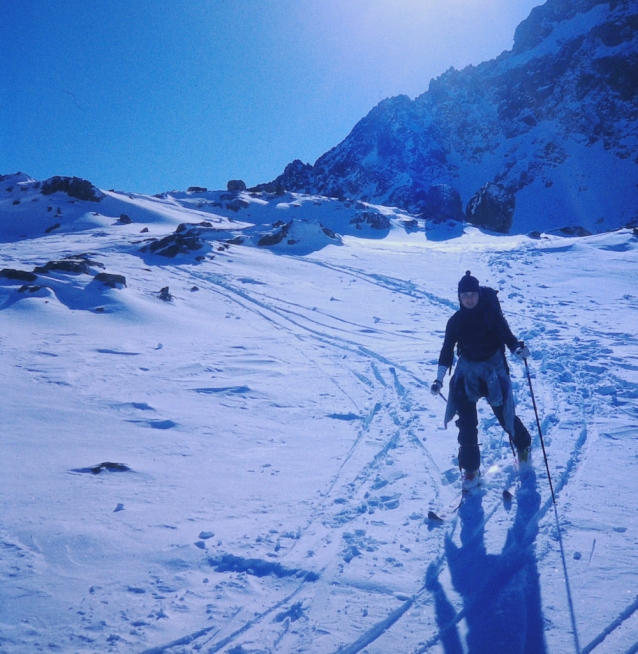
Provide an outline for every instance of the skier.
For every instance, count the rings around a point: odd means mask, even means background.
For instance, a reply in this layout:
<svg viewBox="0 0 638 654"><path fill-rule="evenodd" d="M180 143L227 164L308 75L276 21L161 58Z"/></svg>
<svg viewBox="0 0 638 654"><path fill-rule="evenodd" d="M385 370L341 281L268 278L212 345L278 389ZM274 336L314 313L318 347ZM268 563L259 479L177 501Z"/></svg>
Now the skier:
<svg viewBox="0 0 638 654"><path fill-rule="evenodd" d="M499 422L508 435L517 452L519 463L529 462L531 439L529 432L515 413L510 375L505 356L505 346L521 360L528 358L530 353L526 345L514 336L501 310L496 291L488 287L481 287L477 279L468 270L458 284L458 292L460 308L448 321L443 345L438 362L438 374L431 387L432 395L440 394L446 371L451 370L454 360L454 348L456 344L459 358L451 381L445 416L445 426L457 414L459 452L458 456L459 466L463 473L463 490L467 491L480 484L480 451L478 443L478 420L476 403L482 397L486 398Z"/></svg>

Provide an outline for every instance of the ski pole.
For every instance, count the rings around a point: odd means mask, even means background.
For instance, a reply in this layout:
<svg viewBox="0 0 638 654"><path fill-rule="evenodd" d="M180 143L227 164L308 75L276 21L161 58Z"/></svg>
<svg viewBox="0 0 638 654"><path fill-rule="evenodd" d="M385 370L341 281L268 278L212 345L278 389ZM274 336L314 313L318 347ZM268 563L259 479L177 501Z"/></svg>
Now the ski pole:
<svg viewBox="0 0 638 654"><path fill-rule="evenodd" d="M546 454L544 442L534 394L532 386L531 378L527 361L527 357L523 359L525 365L526 373L531 395L538 430L543 454L548 477L549 484L554 505L556 504L556 500Z"/></svg>

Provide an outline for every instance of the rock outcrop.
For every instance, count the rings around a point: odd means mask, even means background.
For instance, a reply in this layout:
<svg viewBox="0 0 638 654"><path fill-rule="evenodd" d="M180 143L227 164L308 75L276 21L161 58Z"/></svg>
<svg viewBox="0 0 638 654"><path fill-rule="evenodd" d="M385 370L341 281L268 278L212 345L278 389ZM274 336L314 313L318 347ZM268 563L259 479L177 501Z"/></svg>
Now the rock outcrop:
<svg viewBox="0 0 638 654"><path fill-rule="evenodd" d="M50 195L57 192L61 192L65 193L69 196L80 200L98 202L102 199L103 195L101 191L94 186L91 182L77 177L71 177L55 176L43 182L39 191L44 195Z"/></svg>
<svg viewBox="0 0 638 654"><path fill-rule="evenodd" d="M548 0L517 27L513 48L491 61L459 71L452 69L430 82L429 89L414 100L402 95L383 101L358 123L344 141L318 159L314 165L292 162L273 182L257 187L344 197L402 208L429 218L462 216L457 201L439 203L434 189L445 184L466 204L488 183L498 185L517 199L510 230L520 233L579 225L594 233L638 222L638 38L638 4L627 0Z"/></svg>
<svg viewBox="0 0 638 654"><path fill-rule="evenodd" d="M497 232L507 234L511 229L515 207L515 195L498 184L486 183L470 200L466 209L466 215L467 221L475 225Z"/></svg>

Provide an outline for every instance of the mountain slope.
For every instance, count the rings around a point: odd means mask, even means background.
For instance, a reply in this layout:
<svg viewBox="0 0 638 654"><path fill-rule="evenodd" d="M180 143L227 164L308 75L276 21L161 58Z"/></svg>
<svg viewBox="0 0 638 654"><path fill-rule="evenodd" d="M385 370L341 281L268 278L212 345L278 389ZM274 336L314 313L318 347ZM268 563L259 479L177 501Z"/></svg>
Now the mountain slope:
<svg viewBox="0 0 638 654"><path fill-rule="evenodd" d="M638 220L638 50L635 35L638 25L638 5L630 1L552 0L535 9L517 29L513 49L494 60L459 71L452 69L431 82L428 91L414 100L401 96L383 101L356 125L348 137L310 166L295 161L270 185L335 197L343 196L399 207L432 218L432 189L444 184L466 204L485 184L493 184L516 201L512 224L502 231L522 233L532 230L546 231L572 225L594 232L617 228ZM460 210L454 209L446 217L462 218Z"/></svg>

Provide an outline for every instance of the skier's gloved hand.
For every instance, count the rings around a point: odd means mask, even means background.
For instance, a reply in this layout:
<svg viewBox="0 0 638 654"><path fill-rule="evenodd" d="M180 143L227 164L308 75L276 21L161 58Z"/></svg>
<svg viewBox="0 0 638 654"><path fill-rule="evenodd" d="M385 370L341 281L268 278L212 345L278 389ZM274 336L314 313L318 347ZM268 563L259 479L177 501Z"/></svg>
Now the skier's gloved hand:
<svg viewBox="0 0 638 654"><path fill-rule="evenodd" d="M520 341L518 346L514 353L519 359L524 360L531 356L529 348L525 345L523 341Z"/></svg>
<svg viewBox="0 0 638 654"><path fill-rule="evenodd" d="M437 379L432 383L431 387L431 391L432 395L436 396L436 395L440 394L443 384L440 380Z"/></svg>

